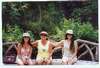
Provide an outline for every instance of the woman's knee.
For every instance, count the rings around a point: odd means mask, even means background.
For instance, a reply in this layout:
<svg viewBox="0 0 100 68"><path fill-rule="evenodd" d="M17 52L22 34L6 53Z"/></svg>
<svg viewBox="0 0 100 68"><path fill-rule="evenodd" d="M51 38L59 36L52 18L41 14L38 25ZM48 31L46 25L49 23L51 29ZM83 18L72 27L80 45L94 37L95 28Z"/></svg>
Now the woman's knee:
<svg viewBox="0 0 100 68"><path fill-rule="evenodd" d="M76 57L75 59L73 59L70 61L68 61L69 66L70 64L74 64L77 60Z"/></svg>
<svg viewBox="0 0 100 68"><path fill-rule="evenodd" d="M40 65L40 63L41 65L43 61L41 60L37 60L36 63Z"/></svg>
<svg viewBox="0 0 100 68"><path fill-rule="evenodd" d="M31 60L29 63L28 61L29 65L33 65L34 64Z"/></svg>
<svg viewBox="0 0 100 68"><path fill-rule="evenodd" d="M24 63L21 59L17 59L17 62L15 62L19 65L24 65Z"/></svg>
<svg viewBox="0 0 100 68"><path fill-rule="evenodd" d="M52 60L48 60L47 63L47 65L52 64Z"/></svg>

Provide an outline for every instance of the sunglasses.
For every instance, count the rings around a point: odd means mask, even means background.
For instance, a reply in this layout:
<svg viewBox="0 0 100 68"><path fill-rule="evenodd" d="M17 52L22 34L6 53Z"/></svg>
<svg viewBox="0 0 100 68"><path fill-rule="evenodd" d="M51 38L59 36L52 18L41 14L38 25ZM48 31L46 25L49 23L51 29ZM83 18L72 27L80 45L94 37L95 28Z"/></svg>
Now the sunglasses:
<svg viewBox="0 0 100 68"><path fill-rule="evenodd" d="M66 33L68 34L65 35L74 35L72 34Z"/></svg>
<svg viewBox="0 0 100 68"><path fill-rule="evenodd" d="M24 36L23 38L30 38L28 36Z"/></svg>

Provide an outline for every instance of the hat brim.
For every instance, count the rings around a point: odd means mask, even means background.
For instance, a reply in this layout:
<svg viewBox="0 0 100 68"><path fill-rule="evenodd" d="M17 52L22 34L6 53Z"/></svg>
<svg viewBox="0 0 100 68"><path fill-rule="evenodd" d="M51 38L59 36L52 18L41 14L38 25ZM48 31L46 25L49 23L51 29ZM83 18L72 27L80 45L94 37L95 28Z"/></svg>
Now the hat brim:
<svg viewBox="0 0 100 68"><path fill-rule="evenodd" d="M25 37L31 37L29 36L22 36Z"/></svg>

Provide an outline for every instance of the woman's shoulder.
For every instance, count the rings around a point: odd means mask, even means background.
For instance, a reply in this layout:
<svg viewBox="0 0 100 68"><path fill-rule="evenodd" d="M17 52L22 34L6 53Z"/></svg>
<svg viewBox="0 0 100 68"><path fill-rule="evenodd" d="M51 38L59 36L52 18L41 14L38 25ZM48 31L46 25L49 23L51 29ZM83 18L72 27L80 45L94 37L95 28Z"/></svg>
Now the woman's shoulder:
<svg viewBox="0 0 100 68"><path fill-rule="evenodd" d="M75 39L74 41L74 45L77 46L78 46L78 43Z"/></svg>

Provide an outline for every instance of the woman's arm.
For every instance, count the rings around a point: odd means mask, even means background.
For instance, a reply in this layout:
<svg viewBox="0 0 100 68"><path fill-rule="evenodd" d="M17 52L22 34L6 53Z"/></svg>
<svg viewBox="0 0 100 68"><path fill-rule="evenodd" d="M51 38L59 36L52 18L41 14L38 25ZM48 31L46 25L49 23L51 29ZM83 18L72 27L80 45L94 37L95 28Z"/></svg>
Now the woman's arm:
<svg viewBox="0 0 100 68"><path fill-rule="evenodd" d="M63 47L63 44L64 40L59 41L61 42L55 43L54 48L52 51L51 55L57 50Z"/></svg>
<svg viewBox="0 0 100 68"><path fill-rule="evenodd" d="M49 58L52 57L53 51L54 46L55 48L55 43L50 42L49 47Z"/></svg>
<svg viewBox="0 0 100 68"><path fill-rule="evenodd" d="M15 46L16 52L17 50L17 55L20 55L21 45L19 42L18 45Z"/></svg>
<svg viewBox="0 0 100 68"><path fill-rule="evenodd" d="M63 41L58 42L60 43L54 43L50 42L49 53L50 53L49 56L51 57L55 50L62 48ZM53 50L53 48L54 48L54 49Z"/></svg>
<svg viewBox="0 0 100 68"><path fill-rule="evenodd" d="M15 50L16 48L18 58L22 59L21 54L21 49L22 47L20 43L17 43L19 44L15 46Z"/></svg>
<svg viewBox="0 0 100 68"><path fill-rule="evenodd" d="M38 43L38 39L37 41L35 41L31 43L33 47L37 47Z"/></svg>
<svg viewBox="0 0 100 68"><path fill-rule="evenodd" d="M52 50L55 51L63 47L61 46L57 47Z"/></svg>
<svg viewBox="0 0 100 68"><path fill-rule="evenodd" d="M58 48L58 49L62 47L63 47L64 40L59 41L61 42L56 43L55 50Z"/></svg>

